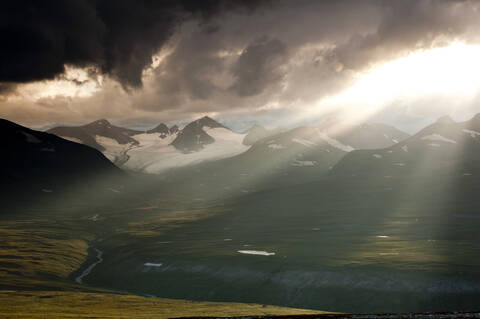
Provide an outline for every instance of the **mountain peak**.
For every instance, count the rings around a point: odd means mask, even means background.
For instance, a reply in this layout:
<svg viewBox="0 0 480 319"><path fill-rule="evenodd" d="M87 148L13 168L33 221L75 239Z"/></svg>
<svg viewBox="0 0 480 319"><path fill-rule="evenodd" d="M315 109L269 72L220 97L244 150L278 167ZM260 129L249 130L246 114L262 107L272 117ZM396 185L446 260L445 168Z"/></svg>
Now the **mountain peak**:
<svg viewBox="0 0 480 319"><path fill-rule="evenodd" d="M444 116L443 116L437 119L436 123L441 124L450 124L455 123L453 119L450 116L446 115Z"/></svg>
<svg viewBox="0 0 480 319"><path fill-rule="evenodd" d="M172 128L171 126L169 130L170 134L177 133L179 130L178 124L177 126L176 124L172 126Z"/></svg>
<svg viewBox="0 0 480 319"><path fill-rule="evenodd" d="M112 124L108 121L109 120L104 119L101 119L94 121L86 125L98 125L107 126Z"/></svg>
<svg viewBox="0 0 480 319"><path fill-rule="evenodd" d="M215 120L207 116L205 116L201 118L196 120L193 122L191 123L195 123L198 125L202 127L219 128L225 128L225 126L224 126Z"/></svg>
<svg viewBox="0 0 480 319"><path fill-rule="evenodd" d="M169 128L164 123L160 123L155 127L154 128L147 131L147 133L156 133L165 134L163 135L169 134Z"/></svg>
<svg viewBox="0 0 480 319"><path fill-rule="evenodd" d="M478 113L474 115L471 120L474 121L480 121L480 113Z"/></svg>

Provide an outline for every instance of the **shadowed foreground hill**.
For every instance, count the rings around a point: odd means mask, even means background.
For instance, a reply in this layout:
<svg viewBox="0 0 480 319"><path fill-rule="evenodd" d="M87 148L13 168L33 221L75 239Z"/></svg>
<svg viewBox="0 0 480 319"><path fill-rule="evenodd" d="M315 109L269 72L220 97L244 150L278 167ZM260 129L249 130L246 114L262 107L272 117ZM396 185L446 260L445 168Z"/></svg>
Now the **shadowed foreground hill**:
<svg viewBox="0 0 480 319"><path fill-rule="evenodd" d="M126 177L125 173L109 161L100 151L85 145L66 140L55 135L30 129L0 118L0 134L3 140L0 158L0 198L3 202L4 214L14 202L26 203L44 199L48 196L50 201L59 197L59 192L68 188L86 189L94 191L101 183L103 190L107 187L113 187Z"/></svg>
<svg viewBox="0 0 480 319"><path fill-rule="evenodd" d="M2 147L2 154L0 158L0 174L4 180L21 181L32 180L50 183L56 182L63 183L70 181L75 178L103 174L121 174L121 171L98 151L87 146L69 141L54 135L29 129L9 121L0 119L0 133L4 141Z"/></svg>

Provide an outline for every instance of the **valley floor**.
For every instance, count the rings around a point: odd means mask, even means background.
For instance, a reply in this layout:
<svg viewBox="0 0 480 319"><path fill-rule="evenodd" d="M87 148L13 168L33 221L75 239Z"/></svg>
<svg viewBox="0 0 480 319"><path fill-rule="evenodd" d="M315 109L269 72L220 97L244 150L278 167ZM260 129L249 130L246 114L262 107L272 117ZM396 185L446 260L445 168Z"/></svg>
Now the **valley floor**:
<svg viewBox="0 0 480 319"><path fill-rule="evenodd" d="M89 222L76 220L51 221L44 219L8 221L0 222L0 318L47 318L51 319L64 318L163 318L199 316L248 316L318 314L323 312L255 304L207 302L194 302L180 300L139 296L80 285L73 280L72 274L88 260L87 249L94 235L88 228Z"/></svg>

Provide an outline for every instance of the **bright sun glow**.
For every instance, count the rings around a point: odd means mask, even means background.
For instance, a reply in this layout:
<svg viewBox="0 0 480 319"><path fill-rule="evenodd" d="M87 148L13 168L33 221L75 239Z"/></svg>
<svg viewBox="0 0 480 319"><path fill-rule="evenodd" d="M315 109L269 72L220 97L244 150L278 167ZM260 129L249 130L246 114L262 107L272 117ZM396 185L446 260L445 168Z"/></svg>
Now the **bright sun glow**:
<svg viewBox="0 0 480 319"><path fill-rule="evenodd" d="M358 79L354 85L340 94L321 101L317 107L324 111L329 111L341 108L352 110L349 106L355 106L356 111L352 116L358 120L362 120L377 112L390 103L399 100L410 102L416 99L435 96L446 97L457 97L464 100L474 97L480 88L480 46L476 46L459 43L455 43L446 47L414 52L405 57L380 65L362 74L358 75Z"/></svg>
<svg viewBox="0 0 480 319"><path fill-rule="evenodd" d="M96 80L89 77L88 70L65 66L65 72L62 77L57 79L38 82L27 83L19 87L18 91L22 97L32 100L37 100L43 98L49 98L58 96L69 97L87 97L92 95L99 90L100 90L103 78L99 75Z"/></svg>

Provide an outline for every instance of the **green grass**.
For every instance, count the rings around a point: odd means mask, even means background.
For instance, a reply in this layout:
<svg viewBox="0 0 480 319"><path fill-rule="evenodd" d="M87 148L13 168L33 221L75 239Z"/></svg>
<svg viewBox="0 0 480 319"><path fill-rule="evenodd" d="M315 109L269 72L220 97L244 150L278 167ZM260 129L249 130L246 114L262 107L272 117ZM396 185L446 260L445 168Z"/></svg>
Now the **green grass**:
<svg viewBox="0 0 480 319"><path fill-rule="evenodd" d="M0 318L159 318L165 318L191 316L231 316L317 314L322 312L308 310L252 304L207 302L193 302L182 300L159 298L149 298L75 284L72 276L88 259L89 242L95 239L95 228L89 227L93 222L74 220L54 221L43 220L6 221L0 222ZM125 224L125 229L129 236L149 237L150 232L156 233L159 229L149 229L148 225L163 225L162 231L167 224L175 225L198 218L196 213L190 215L183 211L178 213L173 212L162 218L154 217L148 222L133 222Z"/></svg>
<svg viewBox="0 0 480 319"><path fill-rule="evenodd" d="M180 300L157 298L149 298L131 295L126 295L103 293L96 293L45 291L0 291L0 318L47 318L51 319L66 318L166 318L179 317L202 316L230 317L235 316L270 315L318 314L322 312L299 309L252 304L205 302L193 302Z"/></svg>
<svg viewBox="0 0 480 319"><path fill-rule="evenodd" d="M69 275L81 266L87 257L88 241L93 240L93 235L68 222L51 222L44 220L32 220L28 221L15 221L1 222L0 227L0 288L33 288L37 289L48 288L58 288L71 285L68 279Z"/></svg>

